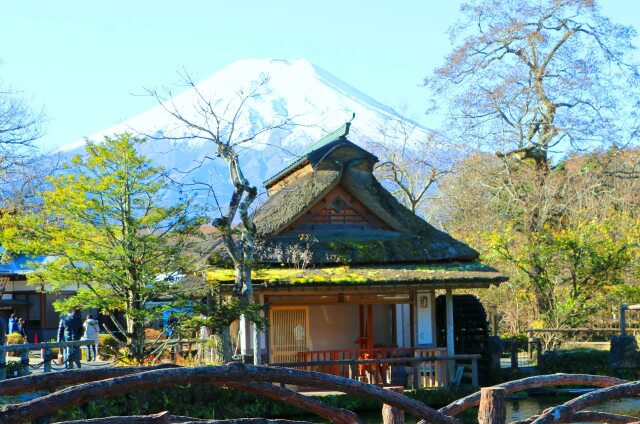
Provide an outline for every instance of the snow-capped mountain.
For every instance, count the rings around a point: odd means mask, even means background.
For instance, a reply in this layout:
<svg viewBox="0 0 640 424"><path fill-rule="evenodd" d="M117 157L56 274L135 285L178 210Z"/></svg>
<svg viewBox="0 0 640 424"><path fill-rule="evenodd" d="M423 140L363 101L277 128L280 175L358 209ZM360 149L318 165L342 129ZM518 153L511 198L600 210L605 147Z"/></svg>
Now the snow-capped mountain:
<svg viewBox="0 0 640 424"><path fill-rule="evenodd" d="M239 149L244 172L249 181L260 187L263 181L281 169L298 152L351 119L354 112L356 117L352 124L349 139L365 148L369 142L382 139L380 131L389 121L401 118L396 112L324 70L304 60L251 60L239 60L192 87L180 87L183 91L148 111L93 135L90 139L98 142L105 136L125 132L149 136L153 139L146 145L143 153L155 163L173 171L173 178L186 183L195 181L214 183L217 196L227 197L230 187L224 162L220 159L206 160L215 157L215 146L210 142L191 137L194 132L169 114L166 109L179 111L189 121L214 128L215 122L205 122L199 107L212 108L218 115L231 120L241 98L245 98L257 81L266 80L259 90L260 95L246 99L236 120L234 140L240 140L289 117L296 125L264 133L254 141L245 144ZM60 151L71 153L82 152L83 141L63 147ZM427 129L418 126L413 136L427 136ZM222 123L221 132L229 130ZM160 139L162 135L173 140Z"/></svg>

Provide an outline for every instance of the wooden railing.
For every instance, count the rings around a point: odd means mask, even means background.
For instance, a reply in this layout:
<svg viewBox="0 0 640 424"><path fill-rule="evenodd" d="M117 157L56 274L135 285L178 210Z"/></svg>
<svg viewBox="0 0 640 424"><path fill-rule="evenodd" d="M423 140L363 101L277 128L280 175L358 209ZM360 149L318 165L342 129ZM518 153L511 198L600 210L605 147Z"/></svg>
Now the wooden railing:
<svg viewBox="0 0 640 424"><path fill-rule="evenodd" d="M445 348L423 349L417 349L379 348L381 349L310 352L300 352L298 356L301 360L295 362L275 363L271 365L325 373L358 380L380 385L402 385L415 388L444 386L450 383L447 367L447 361L471 362L467 365L460 365L461 371L469 370L472 385L478 385L478 360L481 355L456 355L449 357L445 356L446 352ZM377 358L366 358L367 355L378 354Z"/></svg>
<svg viewBox="0 0 640 424"><path fill-rule="evenodd" d="M7 376L7 352L20 352L20 363L22 370L22 375L27 375L29 372L29 351L40 351L42 356L42 365L45 373L52 371L51 361L58 358L53 358L52 351L53 348L63 349L67 347L78 347L96 344L91 340L78 340L80 341L59 342L41 343L31 344L27 343L21 344L15 344L0 346L0 380L5 380Z"/></svg>

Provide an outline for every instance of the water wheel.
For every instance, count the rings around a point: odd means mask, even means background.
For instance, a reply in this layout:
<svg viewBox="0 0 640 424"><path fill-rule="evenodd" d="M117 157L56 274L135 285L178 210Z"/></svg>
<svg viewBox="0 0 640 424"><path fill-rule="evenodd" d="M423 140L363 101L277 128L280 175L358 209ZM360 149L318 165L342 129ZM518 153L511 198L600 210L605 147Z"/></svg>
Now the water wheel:
<svg viewBox="0 0 640 424"><path fill-rule="evenodd" d="M478 362L479 383L484 386L488 381L490 370L490 357L489 330L486 312L481 302L476 296L467 294L453 295L454 327L454 346L456 354L479 354L483 356ZM437 345L442 347L446 346L446 310L445 295L439 295L436 300L436 311ZM470 383L466 378L462 383Z"/></svg>

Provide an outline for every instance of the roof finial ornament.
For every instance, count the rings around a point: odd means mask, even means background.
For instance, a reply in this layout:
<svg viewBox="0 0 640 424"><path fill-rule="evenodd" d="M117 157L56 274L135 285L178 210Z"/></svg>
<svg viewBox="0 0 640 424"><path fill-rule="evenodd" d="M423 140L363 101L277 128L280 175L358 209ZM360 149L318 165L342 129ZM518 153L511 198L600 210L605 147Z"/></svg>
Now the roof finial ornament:
<svg viewBox="0 0 640 424"><path fill-rule="evenodd" d="M345 131L344 136L348 135L351 123L355 118L355 111L354 113L353 111L351 120L347 121L345 125Z"/></svg>

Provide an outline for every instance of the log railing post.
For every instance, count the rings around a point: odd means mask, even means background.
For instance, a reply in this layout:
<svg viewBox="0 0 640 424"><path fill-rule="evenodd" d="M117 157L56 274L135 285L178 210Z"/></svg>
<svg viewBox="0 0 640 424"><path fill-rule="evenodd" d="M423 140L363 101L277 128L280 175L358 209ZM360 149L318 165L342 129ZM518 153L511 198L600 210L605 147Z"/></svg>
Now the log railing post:
<svg viewBox="0 0 640 424"><path fill-rule="evenodd" d="M541 366L542 362L542 344L540 339L536 337L535 342L537 351L536 356L536 366Z"/></svg>
<svg viewBox="0 0 640 424"><path fill-rule="evenodd" d="M624 304L623 303L620 307L620 335L625 337L626 333L626 323L625 314L628 307Z"/></svg>
<svg viewBox="0 0 640 424"><path fill-rule="evenodd" d="M533 335L533 331L528 331L527 336L527 349L528 357L530 360L533 359L533 341L534 343Z"/></svg>
<svg viewBox="0 0 640 424"><path fill-rule="evenodd" d="M479 424L502 424L506 423L506 389L498 387L489 387L485 388L481 388L479 412L478 413L478 420Z"/></svg>
<svg viewBox="0 0 640 424"><path fill-rule="evenodd" d="M0 350L0 380L5 380L6 378L7 363L6 358L7 352L6 350L2 350L1 352Z"/></svg>
<svg viewBox="0 0 640 424"><path fill-rule="evenodd" d="M515 337L511 339L511 368L513 369L517 369L518 367L518 362L516 338Z"/></svg>
<svg viewBox="0 0 640 424"><path fill-rule="evenodd" d="M42 349L42 358L44 362L43 369L45 373L51 372L52 370L51 362L52 358L52 352L51 348L47 347L47 348Z"/></svg>
<svg viewBox="0 0 640 424"><path fill-rule="evenodd" d="M472 358L472 362L471 367L472 367L471 372L472 385L475 387L479 386L478 369L478 361L476 357Z"/></svg>
<svg viewBox="0 0 640 424"><path fill-rule="evenodd" d="M20 360L21 366L21 375L25 376L29 374L29 350L28 348L24 348L21 353L21 362Z"/></svg>
<svg viewBox="0 0 640 424"><path fill-rule="evenodd" d="M382 411L383 424L405 424L405 418L404 411L387 404L383 404ZM391 386L384 389L403 394L404 392L404 387L400 386Z"/></svg>

